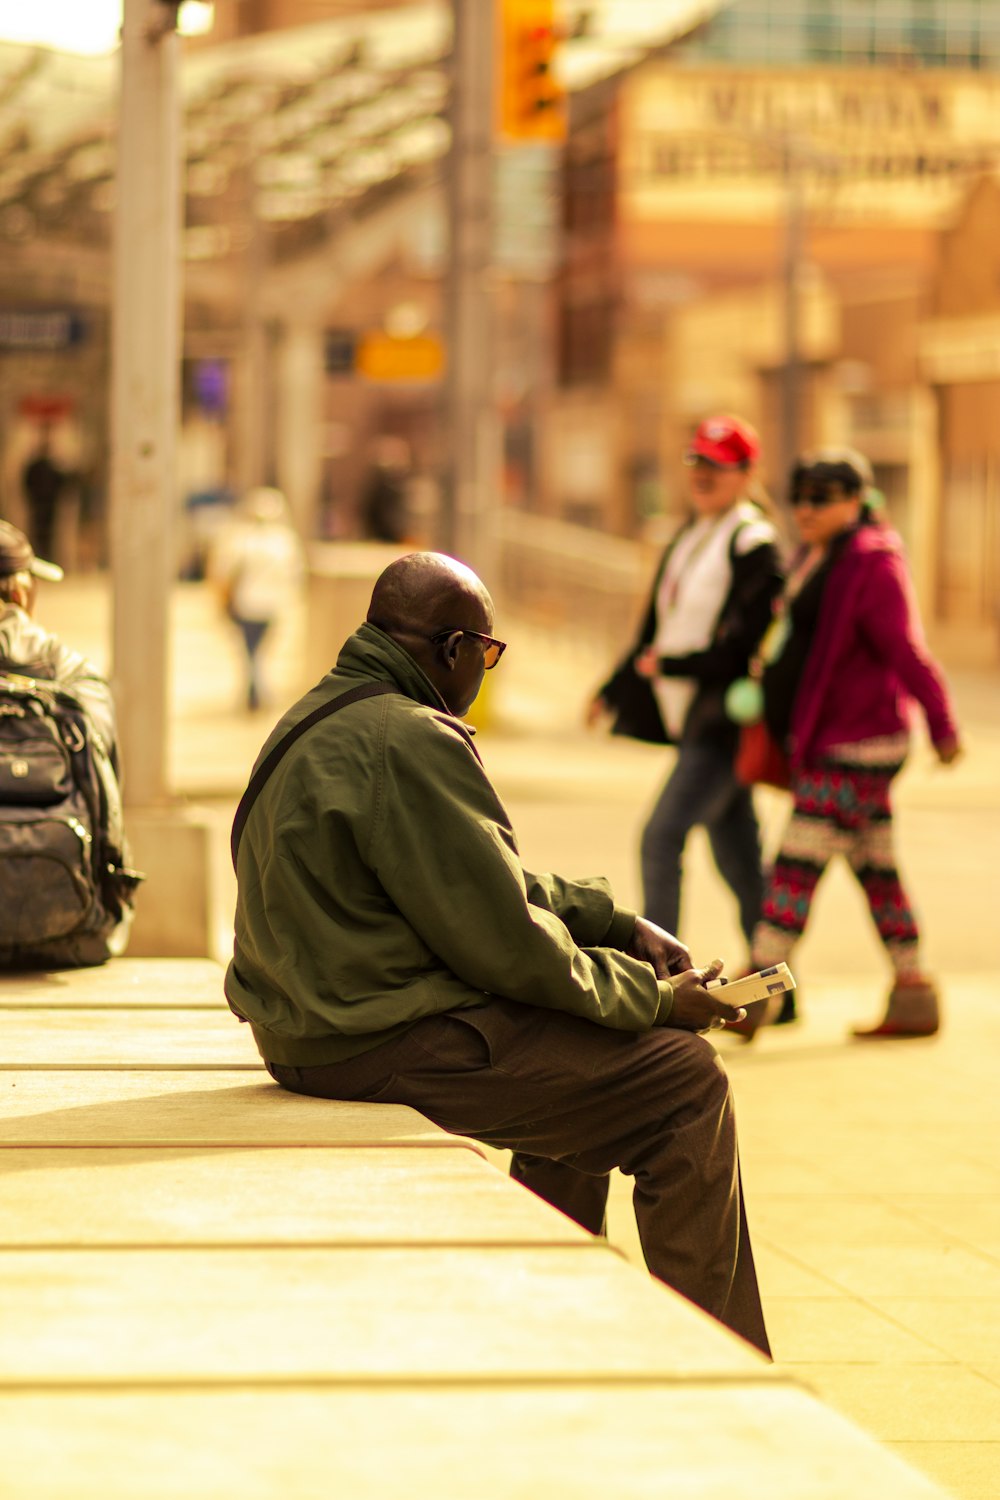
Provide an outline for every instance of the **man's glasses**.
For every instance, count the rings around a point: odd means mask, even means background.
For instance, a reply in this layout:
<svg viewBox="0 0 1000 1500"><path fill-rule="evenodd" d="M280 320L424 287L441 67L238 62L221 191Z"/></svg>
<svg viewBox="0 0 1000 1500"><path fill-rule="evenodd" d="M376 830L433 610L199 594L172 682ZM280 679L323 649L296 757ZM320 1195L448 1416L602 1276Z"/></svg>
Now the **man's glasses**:
<svg viewBox="0 0 1000 1500"><path fill-rule="evenodd" d="M459 634L470 637L484 643L484 665L486 670L490 670L497 665L506 648L506 643L483 633L460 627L450 627L436 633L428 639L435 644L453 634Z"/></svg>

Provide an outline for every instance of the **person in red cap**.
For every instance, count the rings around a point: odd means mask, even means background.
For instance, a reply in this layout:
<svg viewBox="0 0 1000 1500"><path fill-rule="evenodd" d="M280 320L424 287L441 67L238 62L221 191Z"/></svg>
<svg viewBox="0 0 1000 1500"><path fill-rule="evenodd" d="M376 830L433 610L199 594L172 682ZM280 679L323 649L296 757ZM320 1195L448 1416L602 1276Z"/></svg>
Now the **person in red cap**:
<svg viewBox="0 0 1000 1500"><path fill-rule="evenodd" d="M686 453L691 514L664 549L638 638L594 698L586 715L590 725L611 714L613 733L678 747L673 766L642 833L640 853L645 917L674 934L679 928L682 858L688 834L697 824L705 827L715 863L737 900L741 928L749 942L759 915L763 892L759 830L750 790L737 781L733 767L738 730L723 708L729 684L744 676L770 621L782 584L778 535L769 517L750 493L760 446L757 432L746 422L732 415L715 415L699 423Z"/></svg>

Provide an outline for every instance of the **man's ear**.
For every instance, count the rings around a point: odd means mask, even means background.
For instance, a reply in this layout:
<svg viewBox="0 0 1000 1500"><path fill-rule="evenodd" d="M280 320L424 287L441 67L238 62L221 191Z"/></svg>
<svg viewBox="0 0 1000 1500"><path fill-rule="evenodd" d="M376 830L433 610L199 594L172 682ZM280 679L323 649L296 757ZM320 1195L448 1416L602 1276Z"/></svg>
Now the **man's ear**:
<svg viewBox="0 0 1000 1500"><path fill-rule="evenodd" d="M458 654L463 634L461 631L453 631L439 643L443 662L449 671L454 671L458 663Z"/></svg>

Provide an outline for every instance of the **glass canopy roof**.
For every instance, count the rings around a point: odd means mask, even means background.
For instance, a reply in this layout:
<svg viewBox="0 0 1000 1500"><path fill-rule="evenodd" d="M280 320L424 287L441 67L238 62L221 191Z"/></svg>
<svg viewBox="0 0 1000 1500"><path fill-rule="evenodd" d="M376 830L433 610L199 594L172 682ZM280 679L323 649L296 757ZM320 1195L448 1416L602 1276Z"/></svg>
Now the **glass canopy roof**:
<svg viewBox="0 0 1000 1500"><path fill-rule="evenodd" d="M210 38L184 49L182 69L188 222L186 253L191 259L212 259L229 253L223 205L233 194L250 195L255 218L272 223L279 234L375 195L437 176L449 139L446 117L451 6L443 0L364 7L349 0L325 1L334 20L213 45ZM24 0L0 0L0 244L44 239L106 244L114 195L114 132L118 61L116 50L86 56L40 42L66 38L79 47L84 41L66 26L63 0L34 0L35 40L5 41L5 34L26 35ZM567 0L563 12L569 39L563 49L564 82L572 94L632 67L722 7L720 0ZM117 1L90 0L86 9L107 28L108 11L120 16ZM80 14L78 0L68 0L73 16Z"/></svg>

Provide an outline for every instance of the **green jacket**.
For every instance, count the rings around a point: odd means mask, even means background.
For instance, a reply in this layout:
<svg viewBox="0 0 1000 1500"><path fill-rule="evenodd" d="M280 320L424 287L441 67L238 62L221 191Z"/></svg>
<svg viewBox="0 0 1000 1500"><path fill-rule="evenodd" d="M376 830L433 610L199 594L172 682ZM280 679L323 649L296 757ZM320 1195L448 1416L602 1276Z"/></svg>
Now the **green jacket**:
<svg viewBox="0 0 1000 1500"><path fill-rule="evenodd" d="M313 708L366 681L390 681L399 691L356 702L304 732L268 779L246 824L239 850L234 957L226 976L226 996L235 1014L250 1022L260 1052L267 1061L305 1066L338 1061L371 1048L425 1016L481 1004L488 995L573 1013L612 1028L639 1032L666 1021L672 1000L671 985L656 980L652 967L619 951L631 938L635 914L615 907L609 888L601 878L575 882L523 872L509 817L482 766L467 726L452 715L415 661L381 630L365 623L346 643L334 668L283 717L260 756Z"/></svg>

